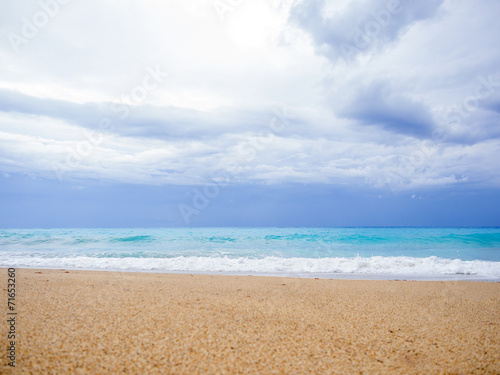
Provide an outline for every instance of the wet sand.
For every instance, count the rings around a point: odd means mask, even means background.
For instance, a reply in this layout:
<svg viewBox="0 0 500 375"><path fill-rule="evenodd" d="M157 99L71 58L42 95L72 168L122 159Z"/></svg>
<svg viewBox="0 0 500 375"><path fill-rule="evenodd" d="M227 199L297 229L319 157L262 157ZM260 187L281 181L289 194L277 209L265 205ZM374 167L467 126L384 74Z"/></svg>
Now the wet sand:
<svg viewBox="0 0 500 375"><path fill-rule="evenodd" d="M0 373L41 374L169 374L239 374L381 373L410 374L414 373L441 374L500 373L500 283L483 282L373 281L310 279L267 277L194 275L18 269L16 273L17 332L15 369L9 368L4 350ZM7 269L1 269L4 323L1 346L7 345Z"/></svg>

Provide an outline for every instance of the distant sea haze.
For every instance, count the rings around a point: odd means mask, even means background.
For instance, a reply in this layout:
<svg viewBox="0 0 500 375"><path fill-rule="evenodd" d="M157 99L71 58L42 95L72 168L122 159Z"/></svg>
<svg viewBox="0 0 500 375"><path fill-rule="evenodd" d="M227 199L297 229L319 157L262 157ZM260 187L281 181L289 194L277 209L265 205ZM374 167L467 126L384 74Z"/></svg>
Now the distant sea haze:
<svg viewBox="0 0 500 375"><path fill-rule="evenodd" d="M398 228L144 228L122 229L9 229L0 231L0 267L12 267L130 271L291 276L302 277L406 279L459 279L500 281L500 228Z"/></svg>

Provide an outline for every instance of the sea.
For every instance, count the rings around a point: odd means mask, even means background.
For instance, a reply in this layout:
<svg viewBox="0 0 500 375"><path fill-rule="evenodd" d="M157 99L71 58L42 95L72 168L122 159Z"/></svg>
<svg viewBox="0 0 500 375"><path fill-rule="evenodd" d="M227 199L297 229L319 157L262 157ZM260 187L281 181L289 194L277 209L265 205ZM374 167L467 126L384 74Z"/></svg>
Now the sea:
<svg viewBox="0 0 500 375"><path fill-rule="evenodd" d="M117 229L103 228L81 229L0 229L0 267L82 270L149 272L163 273L182 273L329 278L342 279L469 280L500 281L500 228L420 228L404 227L302 228L135 228Z"/></svg>

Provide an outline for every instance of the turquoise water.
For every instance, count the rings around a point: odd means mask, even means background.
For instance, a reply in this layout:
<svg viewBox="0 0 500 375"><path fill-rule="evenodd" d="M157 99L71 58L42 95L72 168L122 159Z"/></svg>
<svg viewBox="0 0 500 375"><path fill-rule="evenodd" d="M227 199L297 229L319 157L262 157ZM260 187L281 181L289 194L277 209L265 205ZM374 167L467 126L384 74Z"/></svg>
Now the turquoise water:
<svg viewBox="0 0 500 375"><path fill-rule="evenodd" d="M444 277L451 275L475 275L479 277L495 278L500 277L500 228L164 228L98 229L10 229L0 231L0 267L30 267L171 272L240 273L248 274L325 275L384 275L389 278L393 275L412 275L416 277Z"/></svg>

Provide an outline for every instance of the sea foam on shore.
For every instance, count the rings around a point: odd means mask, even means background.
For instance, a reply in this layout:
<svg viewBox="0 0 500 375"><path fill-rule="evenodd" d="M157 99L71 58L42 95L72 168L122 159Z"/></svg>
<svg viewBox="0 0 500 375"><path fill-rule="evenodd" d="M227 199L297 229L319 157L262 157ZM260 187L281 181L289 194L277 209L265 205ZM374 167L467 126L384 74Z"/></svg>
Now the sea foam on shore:
<svg viewBox="0 0 500 375"><path fill-rule="evenodd" d="M260 259L217 257L189 257L161 258L135 258L131 257L117 258L76 257L68 258L49 258L37 257L25 258L12 256L7 260L0 260L0 267L56 268L73 269L135 271L178 272L246 274L295 275L303 277L311 277L322 276L329 277L354 275L362 278L375 275L381 278L405 277L435 279L455 279L460 278L471 279L500 280L500 262L451 260L434 257L423 258L401 257L384 257L378 256L367 258L291 258L269 257Z"/></svg>

